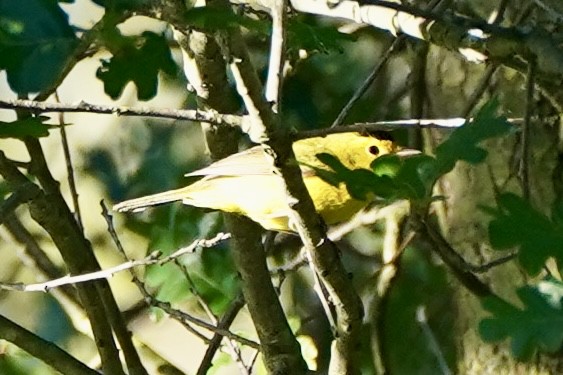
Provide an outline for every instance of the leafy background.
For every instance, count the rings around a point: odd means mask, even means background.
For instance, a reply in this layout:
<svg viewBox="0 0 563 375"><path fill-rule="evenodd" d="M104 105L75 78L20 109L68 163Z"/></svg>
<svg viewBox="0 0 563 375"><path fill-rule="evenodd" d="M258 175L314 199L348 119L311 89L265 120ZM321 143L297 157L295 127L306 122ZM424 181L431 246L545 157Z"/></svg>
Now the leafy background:
<svg viewBox="0 0 563 375"><path fill-rule="evenodd" d="M378 341L382 359L394 374L434 374L444 370L440 359L453 369L460 354L452 333L463 305L451 308L458 287L444 266L426 246L416 243L406 248L391 288L381 301L372 296L381 267L381 248L386 226L379 222L368 228L361 228L342 239L343 257L367 308L365 343L368 349ZM103 198L109 203L186 184L183 174L208 163L201 133L193 123L81 114L64 115L69 135L86 231L102 264L108 266L120 261L107 234L98 201ZM515 357L526 361L541 351L554 353L560 350L563 331L561 320L561 283L557 276L544 279L546 264L557 270L561 260L561 204L554 196L530 203L511 192L511 184L493 197L484 196L461 213L469 220L483 222L490 243L480 240L495 255L518 250L517 263L528 277L513 281L507 298L489 297L481 301L483 309L476 314L480 323L474 327L486 342L508 341ZM118 27L99 30L104 49L78 63L58 91L62 102L86 102L177 108L196 104L177 68L179 51L168 43L170 36L163 24L135 18ZM285 84L283 98L283 123L298 130L328 126L392 40L391 35L365 27L350 35L338 31L339 24L299 15L289 26L288 53L296 59L301 48L309 53L308 59L296 60ZM496 75L496 100L483 107L474 125L455 131L443 131L430 137L438 144L433 155L410 159L400 166L393 160L380 159L373 167L376 172L394 170L394 175L380 173L365 187L365 174L340 173L337 160L325 160L336 172L326 178L344 181L361 196L374 187L379 195L389 199L408 198L420 203L431 198L434 181L458 165L480 164L503 156L497 142L513 142L518 136L497 113L523 114L522 78L506 69ZM52 85L77 43L76 32L91 25L103 12L102 8L86 0L59 4L53 1L31 0L24 2L0 1L0 97L15 98L14 92L34 93ZM194 290L220 315L239 292L238 280L226 244L182 258L181 264L190 274L191 284L177 264L147 267L143 277L158 298L201 315ZM117 229L131 257L140 257L156 249L168 254L195 239L208 237L221 229L221 215L175 204L138 215L116 215ZM205 346L156 310L146 311L135 309L140 297L125 274L111 280L121 307L129 313L134 334L146 345L144 352L155 368L159 363L158 354L185 371L193 371ZM7 294L2 297L0 311L87 362L93 359L93 345L51 295ZM389 62L385 71L348 116L347 122L409 118L412 105L407 94L419 44L410 41ZM302 270L288 274L280 295L287 313L305 348L322 369L329 356L329 328L322 311L311 290L311 274ZM458 114L485 67L464 65L459 58L442 50L432 49L428 53L428 117ZM16 122L11 112L1 111L0 146L12 159L27 160L18 138L25 136L42 137L53 172L68 193L59 137L45 117ZM215 28L245 26L257 69L266 74L268 21L192 10L193 25ZM5 260L0 269L3 280L36 281L34 272L17 258L17 241L3 230L0 251ZM0 374L46 374L51 370L8 344L0 361ZM45 234L32 224L24 209L17 212L56 264L62 263ZM363 373L375 373L373 350L363 351ZM252 335L248 314L242 313L233 330ZM216 373L232 373L234 366L223 355L217 359ZM398 130L394 136L406 145L408 134ZM184 349L190 347L193 361L185 361ZM427 323L416 319L422 308L426 312ZM439 353L429 343L429 331L439 347ZM134 1L113 3L115 7L136 5ZM289 255L273 258L271 263L283 263ZM538 168L540 182L547 179Z"/></svg>

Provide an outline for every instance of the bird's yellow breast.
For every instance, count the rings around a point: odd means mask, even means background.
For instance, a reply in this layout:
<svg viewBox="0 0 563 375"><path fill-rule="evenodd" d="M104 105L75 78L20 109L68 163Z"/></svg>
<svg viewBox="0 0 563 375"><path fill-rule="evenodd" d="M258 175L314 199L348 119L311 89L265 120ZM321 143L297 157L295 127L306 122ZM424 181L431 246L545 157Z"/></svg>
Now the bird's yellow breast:
<svg viewBox="0 0 563 375"><path fill-rule="evenodd" d="M218 176L201 180L191 185L186 188L183 203L189 205L214 209L244 215L257 222L268 230L285 231L295 231L288 219L290 210L281 177L274 175L246 175L244 176ZM310 176L303 179L315 206L316 210L328 225L347 220L366 205L366 202L353 199L349 194L344 184L337 187L331 185L316 176ZM229 199L217 199L228 195Z"/></svg>

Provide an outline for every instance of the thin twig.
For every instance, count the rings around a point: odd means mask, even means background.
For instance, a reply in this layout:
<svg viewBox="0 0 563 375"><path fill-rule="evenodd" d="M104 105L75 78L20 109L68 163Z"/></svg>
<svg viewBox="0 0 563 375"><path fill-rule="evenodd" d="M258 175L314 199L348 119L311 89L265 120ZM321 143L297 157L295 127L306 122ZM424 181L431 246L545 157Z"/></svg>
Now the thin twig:
<svg viewBox="0 0 563 375"><path fill-rule="evenodd" d="M555 18L558 22L563 22L563 14L562 14L557 10L551 6L545 3L545 1L541 0L533 0L534 3L545 11L551 16Z"/></svg>
<svg viewBox="0 0 563 375"><path fill-rule="evenodd" d="M203 309L206 314L208 318L214 325L218 326L218 320L216 315L214 314L209 305L201 295L197 289L195 284L190 274L188 269L184 265L179 262L179 259L175 259L174 262L178 267L180 267L185 277L189 284L189 289L196 299L201 308ZM230 351L231 356L234 361L238 364L242 374L249 375L248 369L243 360L241 353L239 349L232 340L227 340ZM207 340L208 349L211 340ZM228 325L227 327L222 327L229 329ZM219 339L219 344L221 341Z"/></svg>
<svg viewBox="0 0 563 375"><path fill-rule="evenodd" d="M250 121L249 116L242 116L217 113L213 111L164 109L148 108L135 108L94 104L82 102L77 104L36 102L31 100L14 100L4 101L0 100L0 108L11 109L27 109L36 114L47 112L76 112L112 114L119 116L142 116L201 122L206 122L214 124L221 124L246 129ZM356 123L340 127L319 129L307 131L301 131L293 135L294 140L327 135L335 133L356 131L361 132L368 132L378 130L393 130L416 127L423 127L445 129L452 129L462 126L466 120L462 117L445 119L414 119L387 121ZM523 123L523 118L512 118L507 121L516 125ZM17 162L18 166L28 167L28 163Z"/></svg>
<svg viewBox="0 0 563 375"><path fill-rule="evenodd" d="M464 125L467 121L471 121L472 118L468 119L459 117L458 118L442 119L414 119L390 121L384 121L359 123L343 126L339 126L332 128L325 128L302 131L293 134L292 139L297 140L315 137L322 137L329 134L349 132L369 133L373 131L382 130L389 130L408 129L418 127L445 129L449 129L453 130ZM510 124L518 125L523 122L523 118L512 118L507 120Z"/></svg>
<svg viewBox="0 0 563 375"><path fill-rule="evenodd" d="M87 113L110 114L118 116L140 116L180 120L186 120L200 122L206 122L218 125L226 125L236 127L242 127L245 122L245 117L236 115L223 114L219 114L212 111L169 109L143 108L133 108L121 106L94 104L87 103L83 101L75 104L63 103L51 103L39 101L27 100L0 100L0 108L5 109L25 109L29 110L35 114L51 112L66 112L73 113L82 112Z"/></svg>
<svg viewBox="0 0 563 375"><path fill-rule="evenodd" d="M219 328L202 320L185 313L172 308L169 303L162 302L153 297L147 290L145 286L136 275L134 272L132 272L133 280L143 296L147 305L158 307L165 311L168 315L177 320L186 327L189 331L193 333L205 342L211 341L187 324L187 322L193 323L209 330L215 333L229 338L241 343L252 347L259 350L260 345L250 340L245 339L225 329ZM102 200L101 204L103 212L102 212L108 226L108 230L116 246L121 254L127 259L126 253L116 232L113 226L112 217ZM168 256L160 259L161 260L166 259L166 262L173 260L177 257L193 251L196 247L200 247L196 243L203 240L197 240L187 247L183 248ZM225 239L231 236L228 234L223 234L219 233L214 239L208 240L207 245L211 246L211 242L225 235ZM156 252L155 252L144 259L154 256Z"/></svg>
<svg viewBox="0 0 563 375"><path fill-rule="evenodd" d="M430 350L435 356L442 374L447 375L451 375L452 373L448 366L443 353L436 338L429 325L427 319L425 306L422 305L417 307L416 314L416 321L420 326L424 335L426 338L429 345Z"/></svg>
<svg viewBox="0 0 563 375"><path fill-rule="evenodd" d="M286 18L287 0L274 0L272 3L271 13L272 19L272 30L270 54L267 80L265 90L265 95L266 99L272 106L273 111L281 115L281 92L283 85L283 70L285 59L285 26Z"/></svg>
<svg viewBox="0 0 563 375"><path fill-rule="evenodd" d="M45 292L51 289L65 285L81 283L94 280L111 278L116 273L131 269L138 266L145 266L155 264L163 264L171 261L183 255L194 252L197 248L214 246L218 243L229 238L230 234L220 233L215 237L208 240L197 240L188 246L180 249L173 253L164 257L160 257L160 252L154 252L142 259L138 260L131 260L106 269L97 271L74 276L69 275L56 279L41 283L28 284L18 283L0 283L0 289L13 291L36 292L38 291Z"/></svg>
<svg viewBox="0 0 563 375"><path fill-rule="evenodd" d="M227 329L222 328L206 322L198 318L192 316L184 312L171 308L170 304L165 302L160 301L149 295L144 297L149 299L151 305L161 309L169 315L177 320L190 322L207 329L212 332L236 341L242 344L257 350L260 350L260 344L252 340L247 339L231 332Z"/></svg>
<svg viewBox="0 0 563 375"><path fill-rule="evenodd" d="M64 112L60 112L58 117L61 136L61 144L62 142L64 156L67 169L67 176L73 204L74 215L78 225L83 232L84 229L81 217L80 208L78 197L78 192L76 186L74 175L74 171L71 158L66 130L66 124L64 120ZM61 102L58 93L59 92L55 92L55 98L57 102Z"/></svg>
<svg viewBox="0 0 563 375"><path fill-rule="evenodd" d="M216 353L220 346L223 336L217 333L216 332L208 344L205 354L200 364L196 374L199 375L205 375L212 366L212 361ZM217 326L227 330L245 304L244 297L240 293L232 302L229 308L217 324ZM241 357L240 359L241 371L249 375L251 367L244 365ZM239 355L240 357L240 350Z"/></svg>
<svg viewBox="0 0 563 375"><path fill-rule="evenodd" d="M472 111L478 103L487 88L489 87L490 81L494 74L498 70L498 65L492 64L487 67L477 86L473 91L464 108L461 113L463 117L468 117Z"/></svg>
<svg viewBox="0 0 563 375"><path fill-rule="evenodd" d="M387 62L398 47L402 44L406 37L403 35L397 37L384 53L381 58L372 71L346 104L340 112L330 127L336 127L341 125L351 109L356 103L365 93L379 75Z"/></svg>
<svg viewBox="0 0 563 375"><path fill-rule="evenodd" d="M519 170L519 174L523 196L524 199L529 200L530 198L529 162L530 158L530 149L531 125L531 118L534 111L535 70L536 66L535 60L531 59L528 62L528 71L526 83L526 109L523 126L522 125L521 144L521 150Z"/></svg>

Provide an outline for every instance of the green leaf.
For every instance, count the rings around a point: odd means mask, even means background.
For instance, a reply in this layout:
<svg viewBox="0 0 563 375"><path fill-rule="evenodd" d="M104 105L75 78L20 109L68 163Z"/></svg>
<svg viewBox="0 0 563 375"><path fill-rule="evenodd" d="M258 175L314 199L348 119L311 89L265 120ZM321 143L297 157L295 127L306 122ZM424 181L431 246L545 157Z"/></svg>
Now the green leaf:
<svg viewBox="0 0 563 375"><path fill-rule="evenodd" d="M6 70L9 85L14 92L21 94L26 94L34 92L40 92L56 82L60 75L78 42L71 27L68 23L68 18L55 0L26 0L24 1L0 1L0 70Z"/></svg>
<svg viewBox="0 0 563 375"><path fill-rule="evenodd" d="M348 191L353 198L360 200L364 200L369 199L369 194L374 193L379 196L388 192L392 189L388 189L386 185L391 182L388 176L377 176L371 171L364 169L351 170L344 166L336 156L326 153L321 153L316 155L318 159L329 167L333 171L329 171L321 168L312 167L318 176L327 182L335 186L341 183L345 183Z"/></svg>
<svg viewBox="0 0 563 375"><path fill-rule="evenodd" d="M563 228L553 223L550 219L534 209L526 200L511 193L505 193L500 196L498 200L499 209L495 212L495 218L488 224L489 239L493 248L501 250L519 246L519 261L530 275L535 275L539 273L548 258L554 257L560 264L563 260Z"/></svg>
<svg viewBox="0 0 563 375"><path fill-rule="evenodd" d="M106 8L106 9L110 9L116 11L132 11L148 4L150 0L91 0L95 3Z"/></svg>
<svg viewBox="0 0 563 375"><path fill-rule="evenodd" d="M481 108L479 112L472 121L455 130L448 139L438 146L436 150L436 157L437 161L432 172L436 178L446 173L450 172L458 161L465 161L472 164L476 164L481 162L487 157L487 151L478 145L481 141L503 135L514 129L504 117L495 116L495 112L498 105L497 100L491 100Z"/></svg>
<svg viewBox="0 0 563 375"><path fill-rule="evenodd" d="M370 166L375 175L380 176L386 175L393 178L397 176L403 164L401 160L398 156L394 155L383 155L372 162Z"/></svg>
<svg viewBox="0 0 563 375"><path fill-rule="evenodd" d="M55 126L42 123L50 118L44 116L40 116L38 117L32 117L11 122L4 122L0 121L0 138L14 138L21 139L25 137L35 137L33 138L45 137L49 135L49 130Z"/></svg>
<svg viewBox="0 0 563 375"><path fill-rule="evenodd" d="M563 294L563 284L555 280L541 281L537 286L525 286L517 290L518 296L522 303L523 307L517 307L495 296L487 297L481 300L483 307L493 315L482 320L479 325L479 332L484 341L497 342L510 337L512 351L515 357L524 360L529 359L538 350L554 353L560 349L563 342L563 311L561 305L561 298Z"/></svg>
<svg viewBox="0 0 563 375"><path fill-rule="evenodd" d="M429 198L435 181L429 173L429 171L436 161L434 158L428 155L422 154L410 157L401 160L402 162L402 166L394 180L400 191L399 197L404 199L421 200Z"/></svg>
<svg viewBox="0 0 563 375"><path fill-rule="evenodd" d="M271 27L270 22L258 19L254 19L233 13L231 9L219 9L211 7L195 7L187 11L186 18L187 24L193 27L209 31L227 30L242 26L249 30L256 32L264 36L269 35Z"/></svg>
<svg viewBox="0 0 563 375"><path fill-rule="evenodd" d="M344 50L341 43L345 41L356 41L356 37L350 34L346 34L339 32L337 28L333 26L312 26L298 19L293 18L289 20L287 32L288 38L288 48L289 52L296 51L303 49L312 52L319 52L327 54L331 52L337 52L342 53Z"/></svg>
<svg viewBox="0 0 563 375"><path fill-rule="evenodd" d="M163 36L147 31L136 37L127 37L120 35L117 29L104 32L106 44L114 56L110 60L102 60L102 65L95 75L104 82L104 91L113 99L117 99L122 93L127 83L131 81L137 86L137 95L140 100L149 100L157 94L158 74L161 71L170 75L175 74L176 66L173 60L166 40Z"/></svg>
<svg viewBox="0 0 563 375"><path fill-rule="evenodd" d="M435 158L423 154L402 158L397 155L384 155L374 160L371 165L372 171L366 170L348 170L334 155L322 154L317 155L320 161L327 165L331 170L313 168L322 179L334 185L345 183L349 193L356 199L364 200L373 195L390 201L400 199L408 199L412 201L430 201L434 182L444 174L452 170L457 162L461 160L473 163L481 162L487 155L486 151L477 144L484 140L504 134L513 127L503 118L495 117L494 114L497 104L494 100L483 107L472 122L461 127L452 133L450 137L437 148Z"/></svg>

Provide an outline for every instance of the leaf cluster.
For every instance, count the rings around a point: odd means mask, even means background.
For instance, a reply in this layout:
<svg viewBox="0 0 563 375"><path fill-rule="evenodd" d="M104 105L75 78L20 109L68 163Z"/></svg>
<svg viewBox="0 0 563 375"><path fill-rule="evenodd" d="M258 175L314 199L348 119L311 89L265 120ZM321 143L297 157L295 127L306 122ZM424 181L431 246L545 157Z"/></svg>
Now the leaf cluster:
<svg viewBox="0 0 563 375"><path fill-rule="evenodd" d="M335 157L328 154L320 154L316 156L332 170L327 171L316 167L315 172L328 182L334 185L344 183L352 196L362 200L373 196L381 198L387 201L406 199L418 205L430 203L432 196L432 189L438 178L452 170L457 162L464 161L474 165L481 162L487 157L487 151L478 144L487 139L506 134L514 129L505 118L494 116L498 104L492 100L482 108L475 118L453 132L448 139L437 148L435 156L420 154L404 158L397 155L384 155L374 160L371 166L371 170L363 169L350 170Z"/></svg>
<svg viewBox="0 0 563 375"><path fill-rule="evenodd" d="M317 157L331 169L315 169L319 176L334 185L344 183L352 196L358 199L365 199L375 196L388 202L400 199L409 200L414 207L425 207L436 197L432 197L432 189L438 178L452 170L457 162L463 161L472 164L477 164L485 160L488 152L479 144L485 140L504 135L515 130L504 118L495 116L496 102L492 101L483 107L475 118L453 132L447 140L437 147L435 156L419 155L404 159L394 155L381 156L372 163L371 169L350 170L331 154L321 154ZM493 342L510 337L513 354L520 359L529 359L538 349L550 352L558 351L563 343L563 309L560 302L563 291L563 283L550 278L535 285L526 285L516 290L523 306L516 306L494 295L482 299L483 307L493 315L481 321L479 330L484 340ZM539 274L549 259L554 259L560 267L563 262L563 213L559 202L553 205L551 218L536 210L526 199L511 193L501 193L497 198L497 208L481 207L493 217L488 226L489 243L496 250L518 249L518 260L523 269L531 276Z"/></svg>

